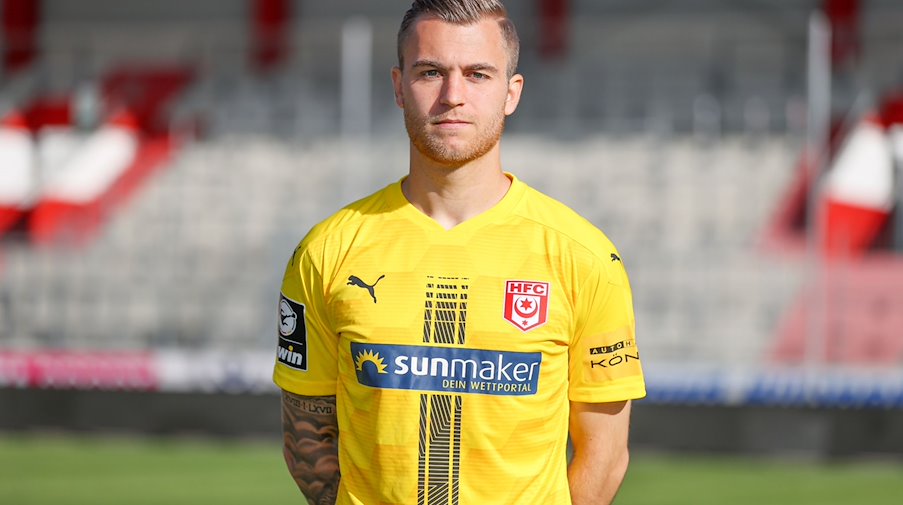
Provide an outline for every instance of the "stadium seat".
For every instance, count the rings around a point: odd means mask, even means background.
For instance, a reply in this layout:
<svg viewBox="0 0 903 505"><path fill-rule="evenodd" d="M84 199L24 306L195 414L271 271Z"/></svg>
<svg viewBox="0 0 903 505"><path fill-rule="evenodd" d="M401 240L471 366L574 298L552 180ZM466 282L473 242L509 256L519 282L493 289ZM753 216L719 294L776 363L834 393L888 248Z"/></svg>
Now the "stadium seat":
<svg viewBox="0 0 903 505"><path fill-rule="evenodd" d="M881 256L852 261L836 261L828 263L816 279L805 288L779 325L771 358L778 363L824 362L862 365L883 365L903 363L903 290L903 259L892 256ZM824 338L812 336L817 335L824 334Z"/></svg>

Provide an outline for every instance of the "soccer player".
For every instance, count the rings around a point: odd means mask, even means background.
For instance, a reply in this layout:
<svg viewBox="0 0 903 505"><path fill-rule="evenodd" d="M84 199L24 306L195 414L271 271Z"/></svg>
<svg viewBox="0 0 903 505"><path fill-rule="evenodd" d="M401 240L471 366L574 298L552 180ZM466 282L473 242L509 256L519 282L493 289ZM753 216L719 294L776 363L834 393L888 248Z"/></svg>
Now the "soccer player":
<svg viewBox="0 0 903 505"><path fill-rule="evenodd" d="M516 73L519 45L515 29L499 0L416 0L404 16L398 35L399 64L392 72L396 103L402 108L410 142L409 175L338 212L309 231L288 262L279 301L279 341L273 379L283 391L284 456L292 476L311 503L366 504L610 504L627 470L630 401L646 394L635 338L631 292L620 256L602 232L564 206L502 170L499 145L506 117L516 111L525 79ZM573 460L565 461L568 434L573 441Z"/></svg>

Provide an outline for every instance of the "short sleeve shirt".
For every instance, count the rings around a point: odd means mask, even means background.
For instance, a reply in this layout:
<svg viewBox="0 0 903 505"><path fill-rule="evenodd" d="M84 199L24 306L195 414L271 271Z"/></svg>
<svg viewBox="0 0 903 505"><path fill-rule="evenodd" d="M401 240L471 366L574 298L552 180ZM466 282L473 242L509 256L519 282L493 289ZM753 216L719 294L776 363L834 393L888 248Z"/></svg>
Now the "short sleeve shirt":
<svg viewBox="0 0 903 505"><path fill-rule="evenodd" d="M513 184L501 203L448 231L412 206L404 197L399 182L347 207L317 226L302 240L287 265L279 301L279 342L273 380L286 391L309 396L336 395L339 422L340 504L487 503L569 503L565 458L569 401L600 403L642 398L646 390L636 341L632 296L620 253L602 232L570 209L509 175Z"/></svg>

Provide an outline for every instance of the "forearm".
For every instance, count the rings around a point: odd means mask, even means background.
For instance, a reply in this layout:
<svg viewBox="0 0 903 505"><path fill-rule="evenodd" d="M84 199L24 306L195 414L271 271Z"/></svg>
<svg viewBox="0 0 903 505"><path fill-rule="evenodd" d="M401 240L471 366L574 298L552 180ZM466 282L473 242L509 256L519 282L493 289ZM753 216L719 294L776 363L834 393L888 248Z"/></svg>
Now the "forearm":
<svg viewBox="0 0 903 505"><path fill-rule="evenodd" d="M282 392L282 416L284 443L283 454L290 473L301 491L312 505L335 505L340 476L338 461L338 430L335 397L308 397Z"/></svg>

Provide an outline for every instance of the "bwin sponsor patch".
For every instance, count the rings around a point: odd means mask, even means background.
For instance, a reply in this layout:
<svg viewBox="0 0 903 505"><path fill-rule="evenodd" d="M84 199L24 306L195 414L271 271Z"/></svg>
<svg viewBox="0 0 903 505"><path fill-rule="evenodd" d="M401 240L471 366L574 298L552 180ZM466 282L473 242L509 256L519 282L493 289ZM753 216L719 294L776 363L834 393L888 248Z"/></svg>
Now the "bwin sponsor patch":
<svg viewBox="0 0 903 505"><path fill-rule="evenodd" d="M276 349L278 362L296 370L306 371L308 367L307 358L307 344L306 325L304 312L305 306L280 294L278 311L279 315L278 325L279 341Z"/></svg>
<svg viewBox="0 0 903 505"><path fill-rule="evenodd" d="M509 396L536 395L542 359L541 352L529 353L496 351L460 348L353 343L351 345L351 353L358 381L362 385L377 388Z"/></svg>

